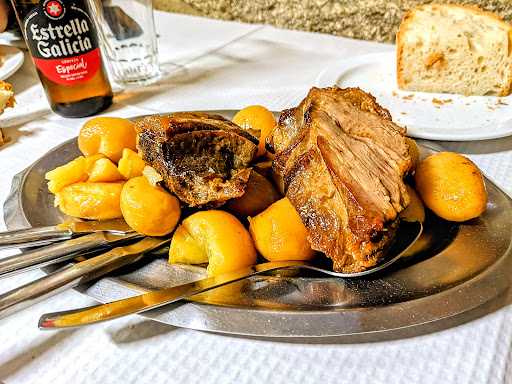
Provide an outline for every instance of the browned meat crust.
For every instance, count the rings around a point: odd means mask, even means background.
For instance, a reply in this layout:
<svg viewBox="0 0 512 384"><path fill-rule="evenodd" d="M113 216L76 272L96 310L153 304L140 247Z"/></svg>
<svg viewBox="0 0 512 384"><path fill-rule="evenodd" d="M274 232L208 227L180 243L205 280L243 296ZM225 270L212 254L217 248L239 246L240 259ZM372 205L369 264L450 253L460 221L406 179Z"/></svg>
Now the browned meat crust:
<svg viewBox="0 0 512 384"><path fill-rule="evenodd" d="M333 260L334 270L346 272L358 272L376 264L390 247L395 233L397 214L409 204L409 198L402 180L411 160L404 138L405 130L392 122L389 112L377 104L374 97L356 88L341 89L335 87L326 89L313 88L297 108L283 111L277 126L267 142L278 154L273 164L273 169L284 178L287 195L306 225L312 247L324 253Z"/></svg>
<svg viewBox="0 0 512 384"><path fill-rule="evenodd" d="M180 113L165 116L151 116L140 119L135 123L138 136L138 150L145 162L156 170L162 177L167 188L177 195L179 199L191 206L214 208L219 206L231 198L242 196L251 170L249 164L256 154L258 140L222 116L205 114L200 112Z"/></svg>

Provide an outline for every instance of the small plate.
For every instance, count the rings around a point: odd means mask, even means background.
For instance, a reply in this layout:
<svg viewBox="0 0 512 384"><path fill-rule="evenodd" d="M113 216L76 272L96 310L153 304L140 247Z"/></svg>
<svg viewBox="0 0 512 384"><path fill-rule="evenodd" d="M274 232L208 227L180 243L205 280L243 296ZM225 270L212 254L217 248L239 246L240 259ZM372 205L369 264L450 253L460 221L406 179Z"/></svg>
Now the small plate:
<svg viewBox="0 0 512 384"><path fill-rule="evenodd" d="M376 97L379 104L388 109L396 123L403 126L407 126L408 136L427 139L454 141L468 141L499 138L512 135L512 94L506 97L474 96L403 91L398 90L396 79L396 52L385 52L353 57L337 62L320 73L316 81L316 86L323 87L337 85L343 88L348 87L358 87Z"/></svg>
<svg viewBox="0 0 512 384"><path fill-rule="evenodd" d="M12 46L6 45L0 45L0 80L5 80L14 74L22 65L24 61L24 53L18 48Z"/></svg>

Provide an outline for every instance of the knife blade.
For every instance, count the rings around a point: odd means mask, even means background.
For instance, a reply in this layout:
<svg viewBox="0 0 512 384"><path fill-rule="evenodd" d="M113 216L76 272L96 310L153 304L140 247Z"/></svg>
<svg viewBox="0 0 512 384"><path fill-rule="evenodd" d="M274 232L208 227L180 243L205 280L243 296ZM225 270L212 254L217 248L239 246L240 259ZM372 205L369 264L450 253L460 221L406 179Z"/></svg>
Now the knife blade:
<svg viewBox="0 0 512 384"><path fill-rule="evenodd" d="M112 319L134 313L137 313L156 308L194 295L215 288L252 276L279 269L288 268L296 268L302 266L309 266L310 264L305 261L278 261L264 263L216 276L152 292L138 296L109 303L75 310L60 312L50 313L42 315L38 323L39 328L43 330L66 328L95 323Z"/></svg>
<svg viewBox="0 0 512 384"><path fill-rule="evenodd" d="M9 276L71 259L80 254L87 253L103 248L112 246L127 241L145 236L137 232L133 232L124 234L114 234L100 231L69 240L57 243L19 254L0 259L0 279Z"/></svg>
<svg viewBox="0 0 512 384"><path fill-rule="evenodd" d="M114 270L135 262L139 260L145 255L152 252L153 254L159 248L165 245L171 241L171 236L161 238L151 237L146 237L136 243L129 245L115 248L105 253L70 266L65 267L57 271L25 285L0 295L0 319L51 296L78 285L106 274Z"/></svg>
<svg viewBox="0 0 512 384"><path fill-rule="evenodd" d="M110 220L80 221L64 223L53 226L31 228L4 232L0 232L0 250L12 248L21 248L45 245L58 241L69 239L73 237L100 231L106 231L117 234L123 234L133 232L133 230L123 219L112 219Z"/></svg>

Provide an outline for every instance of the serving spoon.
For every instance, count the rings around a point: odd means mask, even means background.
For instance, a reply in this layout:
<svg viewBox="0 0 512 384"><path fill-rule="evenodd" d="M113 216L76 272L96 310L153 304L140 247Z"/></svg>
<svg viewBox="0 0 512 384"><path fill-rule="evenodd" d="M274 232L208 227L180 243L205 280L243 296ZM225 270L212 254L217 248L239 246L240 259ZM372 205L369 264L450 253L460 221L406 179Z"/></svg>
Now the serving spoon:
<svg viewBox="0 0 512 384"><path fill-rule="evenodd" d="M75 310L43 314L39 320L38 327L43 330L74 327L108 320L134 313L138 313L163 306L221 286L254 276L281 269L307 269L337 277L348 278L367 276L382 270L407 254L413 245L419 238L423 230L422 224L418 222L406 223L408 228L399 235L396 243L391 252L396 255L383 263L361 272L353 273L341 273L316 266L306 261L278 261L264 263L196 281L105 304Z"/></svg>

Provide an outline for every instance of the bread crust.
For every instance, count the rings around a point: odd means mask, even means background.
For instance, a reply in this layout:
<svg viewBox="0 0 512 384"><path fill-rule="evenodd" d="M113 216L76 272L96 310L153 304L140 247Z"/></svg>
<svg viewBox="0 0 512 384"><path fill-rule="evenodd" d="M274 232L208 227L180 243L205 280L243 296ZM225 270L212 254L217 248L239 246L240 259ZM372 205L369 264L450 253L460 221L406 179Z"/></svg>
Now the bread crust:
<svg viewBox="0 0 512 384"><path fill-rule="evenodd" d="M504 48L508 50L508 57L512 63L512 26L506 22L498 15L485 11L480 8L472 6L466 6L458 4L425 4L413 8L408 11L403 18L402 22L397 32L396 39L396 61L397 83L398 89L405 89L410 80L404 74L405 65L404 62L404 56L405 36L414 25L417 15L428 10L435 10L436 8L454 10L479 17L486 18L496 24L496 26L506 32L508 39L508 46ZM501 93L495 96L502 97L507 96L510 92L512 85L512 65L509 66L508 80Z"/></svg>
<svg viewBox="0 0 512 384"><path fill-rule="evenodd" d="M10 107L14 107L15 101L12 90L12 85L4 81L0 81L0 93L3 93L5 97L5 100L0 100L0 116L4 111L4 109ZM5 137L0 127L0 146L5 143L9 141L9 138ZM0 99L2 99L3 95L0 95Z"/></svg>
<svg viewBox="0 0 512 384"><path fill-rule="evenodd" d="M13 94L12 85L4 81L0 81L0 91L4 91L5 93L10 94L9 98L5 101L5 106L2 108L0 108L0 114L2 114L3 113L5 108L14 107L14 105L16 101Z"/></svg>

